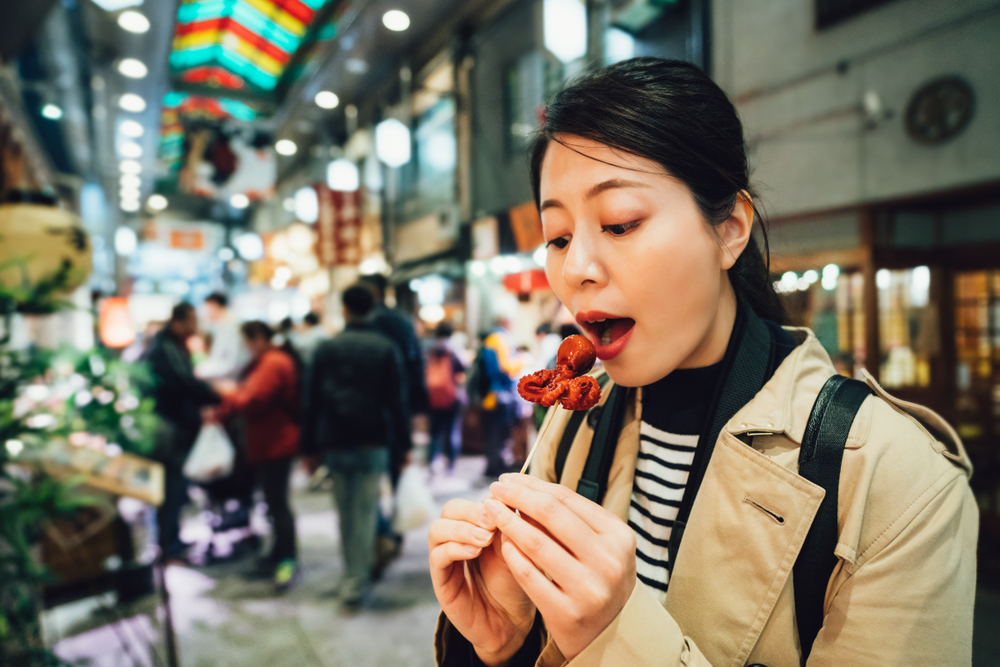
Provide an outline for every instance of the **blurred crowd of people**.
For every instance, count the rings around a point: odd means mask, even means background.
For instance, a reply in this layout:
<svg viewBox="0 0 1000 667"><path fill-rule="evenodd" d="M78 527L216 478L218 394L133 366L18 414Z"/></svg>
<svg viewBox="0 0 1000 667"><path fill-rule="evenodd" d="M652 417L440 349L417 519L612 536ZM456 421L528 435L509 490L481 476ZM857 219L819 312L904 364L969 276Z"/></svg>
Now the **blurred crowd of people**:
<svg viewBox="0 0 1000 667"><path fill-rule="evenodd" d="M427 444L426 461L435 474L451 474L462 451L486 454L486 479L519 468L539 416L515 391L516 380L524 373L553 365L560 340L577 330L553 332L547 323L538 328L537 356L512 341L507 319L499 318L492 329L481 333L475 349L465 334L444 322L421 340L409 316L385 305L386 280L373 275L342 292L344 329L334 335L322 326L320 315L311 311L298 326L289 317L274 325L258 320L239 322L230 310L227 295L215 292L203 303L203 322L193 304L178 303L163 326L149 329L128 357L148 364L156 382L153 392L160 420L155 456L165 467L165 501L158 511L160 549L167 562L189 558L189 546L181 540L181 520L193 482L185 477L184 465L205 427L222 427L235 453L232 471L215 480L198 482L211 508L213 531L241 530L255 540L250 525L256 491L263 497L271 523L270 552L259 558L257 574L272 578L278 592L293 586L300 575L294 514L290 502L290 480L295 462L301 461L314 489L331 479L340 528L345 573L337 591L345 607L359 607L386 566L401 550L402 537L393 530L392 517L382 513L380 500L383 476L389 476L394 492L404 469L412 460L414 432Z"/></svg>

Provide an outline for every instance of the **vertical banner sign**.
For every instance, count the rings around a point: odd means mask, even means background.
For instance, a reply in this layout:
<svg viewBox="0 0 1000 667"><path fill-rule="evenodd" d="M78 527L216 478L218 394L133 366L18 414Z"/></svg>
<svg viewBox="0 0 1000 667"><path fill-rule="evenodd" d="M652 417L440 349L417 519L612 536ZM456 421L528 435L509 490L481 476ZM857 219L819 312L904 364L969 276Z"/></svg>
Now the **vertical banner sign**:
<svg viewBox="0 0 1000 667"><path fill-rule="evenodd" d="M325 267L356 265L361 261L361 238L362 206L360 189L352 192L332 191L325 183L317 183L315 187L318 196L319 210L316 226L316 252L319 263Z"/></svg>
<svg viewBox="0 0 1000 667"><path fill-rule="evenodd" d="M336 263L335 219L336 215L333 193L325 183L318 183L314 186L317 192L318 204L318 215L315 228L316 234L316 253L319 264L324 267L333 267Z"/></svg>
<svg viewBox="0 0 1000 667"><path fill-rule="evenodd" d="M332 192L335 208L337 212L335 227L336 265L358 265L361 260L361 240L362 212L361 189L351 192Z"/></svg>

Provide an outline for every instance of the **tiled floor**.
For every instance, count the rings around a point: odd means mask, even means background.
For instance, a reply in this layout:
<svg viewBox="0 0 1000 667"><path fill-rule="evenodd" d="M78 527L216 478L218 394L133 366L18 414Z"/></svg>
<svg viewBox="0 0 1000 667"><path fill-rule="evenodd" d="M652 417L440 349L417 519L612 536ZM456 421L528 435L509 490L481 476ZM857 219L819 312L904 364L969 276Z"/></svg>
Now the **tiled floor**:
<svg viewBox="0 0 1000 667"><path fill-rule="evenodd" d="M269 581L249 577L252 558L199 568L171 567L167 574L182 667L426 667L433 665L432 636L438 610L427 567L426 528L406 535L403 556L393 563L377 586L369 604L361 613L346 615L340 611L332 592L341 567L335 515L330 494L299 491L295 495L303 576L300 585L285 595L276 597ZM115 607L110 597L61 608L47 618L46 636L65 659L87 658L89 667L166 667L163 643L151 649L148 641L161 635L153 600L127 608ZM982 588L977 597L974 667L1000 667L1000 592ZM480 498L487 492L479 479L484 466L482 459L463 459L455 475L435 477L433 488L439 505L454 497ZM124 620L116 624L107 623L112 612ZM112 611L94 614L101 605L112 606Z"/></svg>

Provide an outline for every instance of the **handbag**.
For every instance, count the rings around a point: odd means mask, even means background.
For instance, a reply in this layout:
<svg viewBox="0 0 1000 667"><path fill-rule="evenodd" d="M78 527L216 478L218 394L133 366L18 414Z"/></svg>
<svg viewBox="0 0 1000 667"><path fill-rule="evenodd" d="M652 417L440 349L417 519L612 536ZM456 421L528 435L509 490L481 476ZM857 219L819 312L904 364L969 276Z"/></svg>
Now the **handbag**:
<svg viewBox="0 0 1000 667"><path fill-rule="evenodd" d="M235 450L229 438L221 426L217 424L206 424L201 429L193 447L186 460L183 467L183 474L193 481L200 483L210 482L230 475L233 469L235 458Z"/></svg>

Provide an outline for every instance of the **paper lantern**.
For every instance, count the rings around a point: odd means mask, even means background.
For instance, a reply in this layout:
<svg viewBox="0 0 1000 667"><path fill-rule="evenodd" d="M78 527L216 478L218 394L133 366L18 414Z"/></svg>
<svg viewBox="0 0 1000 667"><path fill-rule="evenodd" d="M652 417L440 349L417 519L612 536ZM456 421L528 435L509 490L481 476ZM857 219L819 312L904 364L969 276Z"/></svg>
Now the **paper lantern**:
<svg viewBox="0 0 1000 667"><path fill-rule="evenodd" d="M109 297L101 301L99 311L99 331L101 340L107 347L117 349L126 347L134 341L136 336L135 331L129 312L127 297Z"/></svg>

